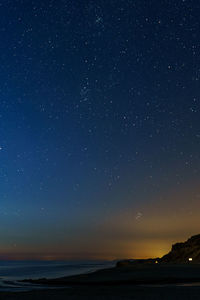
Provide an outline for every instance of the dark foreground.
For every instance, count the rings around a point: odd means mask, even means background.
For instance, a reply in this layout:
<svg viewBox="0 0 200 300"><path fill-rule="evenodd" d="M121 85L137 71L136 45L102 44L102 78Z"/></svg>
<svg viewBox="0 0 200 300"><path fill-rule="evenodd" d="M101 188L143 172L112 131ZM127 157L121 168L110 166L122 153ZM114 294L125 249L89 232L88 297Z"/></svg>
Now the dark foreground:
<svg viewBox="0 0 200 300"><path fill-rule="evenodd" d="M82 275L67 277L51 280L42 279L37 281L30 281L28 282L36 283L53 287L57 286L61 289L35 290L31 292L9 293L0 293L0 299L50 299L60 299L58 300L67 299L119 299L150 299L154 300L159 299L164 300L183 299L200 299L200 265L138 265L140 266L116 268L98 271L94 273ZM187 285L192 283L192 286Z"/></svg>
<svg viewBox="0 0 200 300"><path fill-rule="evenodd" d="M53 300L62 300L67 299L72 300L86 300L84 299L99 300L107 299L112 300L124 299L147 300L168 300L187 299L195 300L200 299L200 287L150 287L146 288L144 287L122 286L116 287L100 287L96 288L92 287L81 287L69 289L61 290L48 290L18 293L4 293L0 294L0 299L7 299L30 300L34 299L35 300L46 300L44 299Z"/></svg>

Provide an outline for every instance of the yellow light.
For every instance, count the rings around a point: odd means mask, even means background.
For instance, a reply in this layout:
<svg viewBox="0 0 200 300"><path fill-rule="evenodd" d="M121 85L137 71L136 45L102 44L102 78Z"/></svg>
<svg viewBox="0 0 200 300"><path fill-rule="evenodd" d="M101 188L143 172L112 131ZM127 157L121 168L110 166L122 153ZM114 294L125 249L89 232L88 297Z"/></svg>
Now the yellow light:
<svg viewBox="0 0 200 300"><path fill-rule="evenodd" d="M189 257L189 261L192 261L194 259L190 258Z"/></svg>
<svg viewBox="0 0 200 300"><path fill-rule="evenodd" d="M158 261L155 261L156 264L158 264Z"/></svg>

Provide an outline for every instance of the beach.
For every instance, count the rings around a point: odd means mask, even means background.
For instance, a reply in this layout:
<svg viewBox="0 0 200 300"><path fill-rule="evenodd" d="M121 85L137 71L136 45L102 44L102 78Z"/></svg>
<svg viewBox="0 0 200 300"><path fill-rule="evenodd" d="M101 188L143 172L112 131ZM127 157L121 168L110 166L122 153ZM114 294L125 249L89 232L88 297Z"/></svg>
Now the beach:
<svg viewBox="0 0 200 300"><path fill-rule="evenodd" d="M147 285L156 285L179 284L196 283L200 283L200 264L137 264L132 266L118 267L109 268L95 271L89 273L52 279L53 278L47 279L44 278L40 279L33 279L23 280L22 282L26 283L30 283L43 285L50 286L59 286L57 287L66 286L115 286L132 285L136 286Z"/></svg>
<svg viewBox="0 0 200 300"><path fill-rule="evenodd" d="M87 274L51 279L29 280L25 282L46 286L46 289L29 291L28 292L8 293L2 292L0 295L0 299L61 299L115 299L136 299L134 300L145 299L155 300L158 299L166 300L181 299L200 299L200 265L144 265L140 266L106 269Z"/></svg>

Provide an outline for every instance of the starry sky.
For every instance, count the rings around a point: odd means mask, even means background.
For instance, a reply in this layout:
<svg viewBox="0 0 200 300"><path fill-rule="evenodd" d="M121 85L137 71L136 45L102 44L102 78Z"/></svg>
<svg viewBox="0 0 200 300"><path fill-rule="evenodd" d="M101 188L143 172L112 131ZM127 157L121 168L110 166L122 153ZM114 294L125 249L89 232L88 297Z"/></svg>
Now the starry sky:
<svg viewBox="0 0 200 300"><path fill-rule="evenodd" d="M171 243L187 238L191 235L200 233L200 191L199 187L200 169L200 40L199 29L200 2L192 0L37 0L1 0L0 5L0 201L0 259L111 259L137 257L161 256L170 249Z"/></svg>

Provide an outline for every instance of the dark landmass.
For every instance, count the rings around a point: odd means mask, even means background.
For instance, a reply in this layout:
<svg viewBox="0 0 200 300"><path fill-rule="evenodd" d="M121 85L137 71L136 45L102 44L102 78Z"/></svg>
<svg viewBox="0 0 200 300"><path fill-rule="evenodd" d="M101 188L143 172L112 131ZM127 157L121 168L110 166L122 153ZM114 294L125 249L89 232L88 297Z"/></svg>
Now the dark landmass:
<svg viewBox="0 0 200 300"><path fill-rule="evenodd" d="M133 260L134 259L118 261L117 265L118 267L131 266L142 264L153 264L157 263L161 264L165 263L176 264L199 264L200 262L200 234L198 235L193 236L186 241L185 242L177 243L173 245L171 251L167 254L160 258L146 259L139 259Z"/></svg>
<svg viewBox="0 0 200 300"><path fill-rule="evenodd" d="M129 259L118 261L116 264L117 267L125 267L142 265L157 264L159 262L160 258L153 258L155 259L149 258L151 259Z"/></svg>
<svg viewBox="0 0 200 300"><path fill-rule="evenodd" d="M174 264L143 264L139 265L135 265L123 267L117 267L109 269L100 270L92 273L72 276L54 279L51 279L25 280L22 281L25 282L36 284L51 286L57 286L61 287L70 286L108 286L131 285L149 285L172 284L191 283L200 282L200 265Z"/></svg>
<svg viewBox="0 0 200 300"><path fill-rule="evenodd" d="M191 299L200 299L200 265L196 264L140 264L129 267L117 267L110 269L101 270L93 273L83 275L73 276L49 280L43 279L28 282L36 283L53 287L64 287L64 289L51 290L45 291L35 291L27 293L20 293L20 298L9 298L12 299L40 299L44 298L53 299L79 299L92 299L96 300L109 299L127 299L142 300L140 299L156 300L160 299L164 300ZM197 283L197 286L187 286L189 283Z"/></svg>
<svg viewBox="0 0 200 300"><path fill-rule="evenodd" d="M169 263L200 263L200 234L191 237L185 242L173 244L171 251L167 254L163 256L160 260L160 262ZM189 259L192 259L192 261L189 261Z"/></svg>

